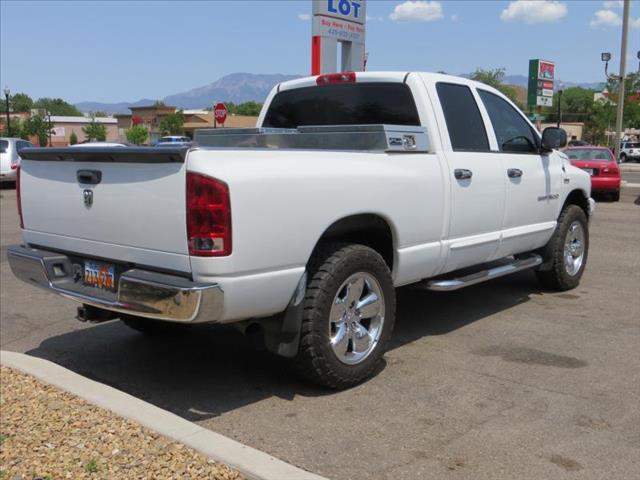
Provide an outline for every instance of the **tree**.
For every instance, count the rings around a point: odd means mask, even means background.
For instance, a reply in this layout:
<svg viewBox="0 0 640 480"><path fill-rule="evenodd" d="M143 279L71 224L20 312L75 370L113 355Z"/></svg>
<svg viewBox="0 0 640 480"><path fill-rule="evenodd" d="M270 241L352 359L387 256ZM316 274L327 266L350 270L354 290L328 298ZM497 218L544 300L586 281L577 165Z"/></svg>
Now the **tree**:
<svg viewBox="0 0 640 480"><path fill-rule="evenodd" d="M162 107L166 106L165 102L161 100L156 100L153 105L155 107Z"/></svg>
<svg viewBox="0 0 640 480"><path fill-rule="evenodd" d="M74 145L78 143L78 138L74 130L73 132L73 129L70 135L70 145Z"/></svg>
<svg viewBox="0 0 640 480"><path fill-rule="evenodd" d="M24 93L15 93L10 99L10 105L14 112L29 112L33 107L33 101L30 96Z"/></svg>
<svg viewBox="0 0 640 480"><path fill-rule="evenodd" d="M128 141L133 144L138 145L142 145L147 139L148 135L148 131L144 126L140 125L135 125L126 131L126 136Z"/></svg>
<svg viewBox="0 0 640 480"><path fill-rule="evenodd" d="M499 68L486 70L478 67L470 76L471 79L485 84L497 89L520 107L522 108L517 99L517 92L515 88L509 85L503 83L505 72L505 68Z"/></svg>
<svg viewBox="0 0 640 480"><path fill-rule="evenodd" d="M159 123L159 130L162 135L180 135L184 133L184 115L182 109L175 112L164 116L163 116Z"/></svg>
<svg viewBox="0 0 640 480"><path fill-rule="evenodd" d="M235 113L239 115L254 116L258 116L262 108L262 104L254 101L248 101L238 105Z"/></svg>
<svg viewBox="0 0 640 480"><path fill-rule="evenodd" d="M98 110L99 111L90 112L90 116L93 117L108 117L108 113L107 112Z"/></svg>
<svg viewBox="0 0 640 480"><path fill-rule="evenodd" d="M92 122L82 128L83 133L84 133L86 138L90 141L106 141L107 132L106 125L96 122L95 117L92 117Z"/></svg>
<svg viewBox="0 0 640 480"><path fill-rule="evenodd" d="M47 97L38 99L32 107L40 109L44 109L52 115L67 116L82 116L82 113L74 106L59 98L45 98Z"/></svg>
<svg viewBox="0 0 640 480"><path fill-rule="evenodd" d="M27 119L23 124L22 131L23 129L23 135L28 136L33 135L37 136L38 140L40 146L46 146L48 143L48 139L53 128L53 124L49 122L48 118L46 118L40 115L34 115Z"/></svg>
<svg viewBox="0 0 640 480"><path fill-rule="evenodd" d="M19 118L14 117L9 119L8 130L5 125L5 127L2 132L2 134L6 134L6 136L11 137L17 137L26 138L24 131L23 125Z"/></svg>

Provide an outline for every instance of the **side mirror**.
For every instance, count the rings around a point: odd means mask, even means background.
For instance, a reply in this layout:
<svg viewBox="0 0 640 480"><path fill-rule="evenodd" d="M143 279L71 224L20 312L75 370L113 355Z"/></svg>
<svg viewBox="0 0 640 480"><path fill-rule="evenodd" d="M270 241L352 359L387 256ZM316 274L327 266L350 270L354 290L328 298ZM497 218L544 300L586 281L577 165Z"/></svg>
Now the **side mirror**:
<svg viewBox="0 0 640 480"><path fill-rule="evenodd" d="M567 135L565 130L560 128L554 127L548 127L543 131L541 144L542 150L547 152L564 147L567 143Z"/></svg>

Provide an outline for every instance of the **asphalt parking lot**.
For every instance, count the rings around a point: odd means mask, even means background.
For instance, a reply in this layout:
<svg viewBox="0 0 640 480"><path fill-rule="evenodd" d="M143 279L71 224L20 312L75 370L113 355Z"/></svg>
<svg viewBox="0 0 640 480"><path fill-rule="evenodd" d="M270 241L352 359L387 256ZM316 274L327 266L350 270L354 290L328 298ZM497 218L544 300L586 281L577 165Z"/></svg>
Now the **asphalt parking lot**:
<svg viewBox="0 0 640 480"><path fill-rule="evenodd" d="M336 479L414 479L419 478L490 479L627 479L640 477L640 193L638 174L631 172L619 203L599 202L591 230L591 248L586 272L579 289L562 293L543 292L529 271L452 293L419 292L406 288L399 291L398 317L393 344L375 378L357 388L337 393L318 389L299 382L289 374L281 360L256 349L231 327L200 326L175 339L147 339L116 321L90 326L74 320L75 304L17 282L6 262L6 245L19 242L14 190L1 190L0 347L45 358L141 398L199 424L319 474Z"/></svg>

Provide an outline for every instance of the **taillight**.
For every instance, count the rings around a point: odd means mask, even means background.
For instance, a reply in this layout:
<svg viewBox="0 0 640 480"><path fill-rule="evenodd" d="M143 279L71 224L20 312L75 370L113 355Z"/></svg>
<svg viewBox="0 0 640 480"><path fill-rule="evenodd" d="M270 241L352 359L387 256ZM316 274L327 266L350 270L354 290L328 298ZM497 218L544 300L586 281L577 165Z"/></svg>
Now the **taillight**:
<svg viewBox="0 0 640 480"><path fill-rule="evenodd" d="M607 166L601 169L601 173L613 176L618 176L619 174L619 168L614 164L610 166Z"/></svg>
<svg viewBox="0 0 640 480"><path fill-rule="evenodd" d="M356 80L356 72L342 72L340 73L333 73L329 74L321 75L317 77L316 82L318 86L333 84L346 83L354 83Z"/></svg>
<svg viewBox="0 0 640 480"><path fill-rule="evenodd" d="M16 170L17 169L19 165L19 161L17 158L13 158L11 161L10 167L12 170Z"/></svg>
<svg viewBox="0 0 640 480"><path fill-rule="evenodd" d="M232 248L231 223L231 212L229 190L227 184L214 178L199 174L188 172L186 183L187 232L188 238L189 254L195 256L227 256L231 254Z"/></svg>
<svg viewBox="0 0 640 480"><path fill-rule="evenodd" d="M20 176L20 165L17 165L16 172L16 191L17 207L20 223L20 228L24 230L24 225L22 213L21 202Z"/></svg>

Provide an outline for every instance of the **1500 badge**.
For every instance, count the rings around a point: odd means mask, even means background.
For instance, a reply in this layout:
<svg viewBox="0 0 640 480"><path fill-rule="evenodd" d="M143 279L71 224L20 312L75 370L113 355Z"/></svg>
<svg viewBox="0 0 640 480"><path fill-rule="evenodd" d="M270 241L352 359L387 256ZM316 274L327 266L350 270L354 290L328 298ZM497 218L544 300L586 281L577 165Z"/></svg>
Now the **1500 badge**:
<svg viewBox="0 0 640 480"><path fill-rule="evenodd" d="M555 200L559 198L559 194L550 194L546 195L540 196L537 197L538 201L551 200Z"/></svg>

